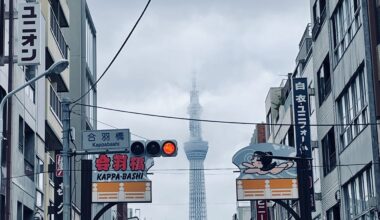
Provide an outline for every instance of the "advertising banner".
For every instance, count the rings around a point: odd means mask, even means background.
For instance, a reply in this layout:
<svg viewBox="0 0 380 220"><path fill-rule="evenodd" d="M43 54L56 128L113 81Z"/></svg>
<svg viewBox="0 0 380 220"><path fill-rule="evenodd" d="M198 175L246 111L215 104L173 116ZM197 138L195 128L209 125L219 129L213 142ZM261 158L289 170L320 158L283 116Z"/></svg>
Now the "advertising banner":
<svg viewBox="0 0 380 220"><path fill-rule="evenodd" d="M295 140L297 152L297 157L312 158L312 153L310 133L310 125L309 104L308 87L306 78L293 78L293 96L294 116L295 124L294 128L295 134ZM311 208L315 211L314 186L312 164L312 160L306 160L301 162L306 165L298 172L303 172L306 176L305 180L308 187Z"/></svg>
<svg viewBox="0 0 380 220"><path fill-rule="evenodd" d="M295 148L283 145L267 143L262 144L253 144L238 151L233 157L233 162L240 170L240 176L236 179L237 197L237 201L263 200L284 199L298 199L298 186L296 164L293 160L276 159L273 157L295 157L296 155Z"/></svg>
<svg viewBox="0 0 380 220"><path fill-rule="evenodd" d="M37 2L28 2L24 3L18 3L18 17L19 23L18 28L19 38L18 53L17 53L19 57L18 61L18 65L36 65L40 64L40 47L41 36L40 19L41 15L40 4Z"/></svg>

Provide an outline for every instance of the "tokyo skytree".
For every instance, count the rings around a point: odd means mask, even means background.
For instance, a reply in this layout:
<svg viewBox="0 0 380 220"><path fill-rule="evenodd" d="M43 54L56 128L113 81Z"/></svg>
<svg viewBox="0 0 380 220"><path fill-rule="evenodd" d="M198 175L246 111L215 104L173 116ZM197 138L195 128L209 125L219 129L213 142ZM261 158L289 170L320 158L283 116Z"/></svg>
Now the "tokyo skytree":
<svg viewBox="0 0 380 220"><path fill-rule="evenodd" d="M208 143L202 140L201 123L198 121L192 120L189 122L190 140L184 144L184 148L188 159L190 164L189 185L189 220L207 220L206 195L205 190L204 167L204 162L206 155L208 151ZM200 115L202 110L201 106L199 102L199 93L197 88L195 76L194 75L192 85L192 89L190 95L190 104L188 108L188 113L191 119L200 119Z"/></svg>

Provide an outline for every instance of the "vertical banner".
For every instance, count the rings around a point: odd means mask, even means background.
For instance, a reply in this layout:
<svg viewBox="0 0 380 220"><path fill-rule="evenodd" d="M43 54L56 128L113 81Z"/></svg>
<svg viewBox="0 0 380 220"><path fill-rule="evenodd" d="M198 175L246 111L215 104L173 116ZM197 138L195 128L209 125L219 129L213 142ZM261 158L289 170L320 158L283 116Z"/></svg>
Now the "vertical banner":
<svg viewBox="0 0 380 220"><path fill-rule="evenodd" d="M19 42L18 46L18 65L36 65L40 64L40 43L41 39L40 16L40 4L36 2L29 2L25 3L18 3L18 16L19 20L18 31Z"/></svg>
<svg viewBox="0 0 380 220"><path fill-rule="evenodd" d="M256 212L257 220L268 220L267 204L265 200L260 200L256 201L256 206L257 214Z"/></svg>
<svg viewBox="0 0 380 220"><path fill-rule="evenodd" d="M54 204L53 208L54 218L56 220L62 220L63 218L63 169L62 172L57 172L57 169L54 176ZM58 153L60 153L60 151L56 151L56 159L55 163L57 164L56 167L57 168L61 166L62 166L62 156ZM58 159L61 158L61 160Z"/></svg>
<svg viewBox="0 0 380 220"><path fill-rule="evenodd" d="M295 127L294 125L296 147L297 153L297 157L312 158L312 154L310 132L310 124L309 105L308 86L307 82L307 78L293 78L293 99L294 113ZM311 210L315 210L314 187L312 164L312 160L306 160L304 161L299 161L306 166L297 166L299 170L305 175L306 175L304 184L308 185L308 190L310 201ZM302 170L306 168L306 171Z"/></svg>

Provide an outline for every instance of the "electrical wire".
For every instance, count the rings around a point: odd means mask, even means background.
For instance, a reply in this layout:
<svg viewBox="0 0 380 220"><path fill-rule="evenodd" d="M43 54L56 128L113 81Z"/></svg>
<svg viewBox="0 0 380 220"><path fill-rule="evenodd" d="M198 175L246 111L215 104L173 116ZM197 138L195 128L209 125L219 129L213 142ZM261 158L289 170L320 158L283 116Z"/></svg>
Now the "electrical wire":
<svg viewBox="0 0 380 220"><path fill-rule="evenodd" d="M221 120L201 119L197 119L184 117L165 115L156 114L139 112L112 108L101 106L95 105L81 104L77 104L83 106L95 108L103 110L107 110L117 112L138 115L152 117L168 119L182 120L191 121L195 121L213 123L227 124L244 125L258 125L279 126L304 126L304 124L284 123L276 123L254 122L232 121ZM354 123L350 124L350 123L345 124L341 123L332 123L330 124L308 124L308 126L337 126L358 125L364 125L362 126L371 125L379 125L380 123Z"/></svg>
<svg viewBox="0 0 380 220"><path fill-rule="evenodd" d="M239 169L235 168L230 168L226 167L228 168L209 168L199 169L181 168L161 169L153 169L148 171L148 173L159 174L164 174L161 172L170 171L168 172L173 171L179 172L184 171L188 172L189 171L233 171L233 173L239 173L240 171ZM380 164L380 163L374 163L370 162L372 163L362 163L344 164L336 165L336 167L343 167L362 166L366 166L372 164L370 165ZM44 171L42 172L36 172L34 173L15 176L10 177L9 179L14 179L24 177L36 175L44 173L44 174L48 173L52 173L56 171ZM83 170L79 169L71 169L68 171L73 172L84 172ZM319 165L315 165L317 166L313 166L311 167L321 168L326 167L328 166ZM224 175L227 173L217 174L215 172L215 175ZM3 180L4 180L8 179L8 177L4 177ZM95 171L84 171L87 172L97 172ZM307 170L309 169L305 169L303 170ZM175 175L174 172L173 175Z"/></svg>
<svg viewBox="0 0 380 220"><path fill-rule="evenodd" d="M135 29L139 23L145 12L150 4L151 0L148 0L148 1L144 9L131 30L121 46L115 55L110 62L105 70L100 77L96 80L94 84L92 84L90 88L82 95L74 101L73 100L72 104L76 103L86 96L92 89L94 89L98 82L103 78L110 68L123 49L126 44L130 38Z"/></svg>
<svg viewBox="0 0 380 220"><path fill-rule="evenodd" d="M119 129L119 128L109 124L95 119L91 117L87 116L89 119L94 120L99 123L115 129ZM130 134L136 137L141 138L147 141L151 139L149 139L147 138L137 134L130 132ZM72 113L76 115L80 116L82 115L76 112L72 111Z"/></svg>

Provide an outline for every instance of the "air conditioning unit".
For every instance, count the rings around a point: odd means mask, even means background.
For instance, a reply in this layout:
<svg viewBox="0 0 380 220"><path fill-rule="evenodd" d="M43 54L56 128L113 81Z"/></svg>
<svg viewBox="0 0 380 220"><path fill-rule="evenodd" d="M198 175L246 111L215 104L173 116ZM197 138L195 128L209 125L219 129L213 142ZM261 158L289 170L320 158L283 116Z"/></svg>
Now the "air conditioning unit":
<svg viewBox="0 0 380 220"><path fill-rule="evenodd" d="M372 208L376 208L377 206L377 201L376 197L370 197L368 203L369 207Z"/></svg>
<svg viewBox="0 0 380 220"><path fill-rule="evenodd" d="M317 201L321 201L322 199L322 193L314 193L315 200Z"/></svg>

